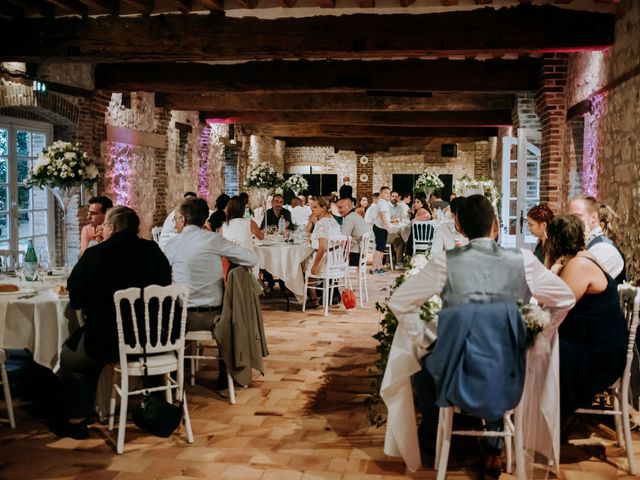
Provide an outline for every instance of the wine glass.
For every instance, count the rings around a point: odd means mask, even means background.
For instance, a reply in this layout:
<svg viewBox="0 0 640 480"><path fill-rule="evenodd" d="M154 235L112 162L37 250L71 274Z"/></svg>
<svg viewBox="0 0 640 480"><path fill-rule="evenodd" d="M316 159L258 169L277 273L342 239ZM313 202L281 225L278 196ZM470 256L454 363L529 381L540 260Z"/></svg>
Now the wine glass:
<svg viewBox="0 0 640 480"><path fill-rule="evenodd" d="M19 282L24 283L25 280L23 274L23 264L18 261L17 260L14 264L14 270L16 277L16 278Z"/></svg>

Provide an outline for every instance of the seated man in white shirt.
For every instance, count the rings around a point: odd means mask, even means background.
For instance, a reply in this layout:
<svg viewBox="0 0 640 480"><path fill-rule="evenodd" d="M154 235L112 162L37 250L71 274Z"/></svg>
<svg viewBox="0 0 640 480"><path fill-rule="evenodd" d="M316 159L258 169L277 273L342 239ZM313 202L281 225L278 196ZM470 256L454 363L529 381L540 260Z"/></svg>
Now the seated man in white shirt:
<svg viewBox="0 0 640 480"><path fill-rule="evenodd" d="M593 255L604 270L620 285L626 278L626 268L625 261L617 245L603 233L600 223L599 210L600 204L594 197L588 196L580 196L571 200L569 206L569 212L578 216L582 219L585 229L587 233L586 246L589 252Z"/></svg>
<svg viewBox="0 0 640 480"><path fill-rule="evenodd" d="M294 197L291 201L291 219L293 224L299 229L303 230L306 226L311 215L311 211L308 207L304 206L302 201L299 197Z"/></svg>
<svg viewBox="0 0 640 480"><path fill-rule="evenodd" d="M174 221L175 217L176 209L173 209L169 214L165 220L163 224L158 243L162 249L170 239L174 237L178 233ZM183 200L189 199L193 199L197 198L197 193L189 191L184 193Z"/></svg>
<svg viewBox="0 0 640 480"><path fill-rule="evenodd" d="M412 341L417 362L424 357L437 332L437 325L426 323L419 316L420 307L435 294L441 297L444 308L471 303L481 303L529 301L531 296L550 309L558 323L575 303L575 295L565 282L542 265L529 249L503 249L494 240L499 229L499 225L493 207L487 198L482 195L473 195L466 198L458 205L457 214L458 229L470 239L468 245L457 249L434 253L425 267L407 280L395 290L387 304L399 320L398 328ZM438 419L438 406L435 402L438 385L425 367L414 378L419 407L422 412L422 422L420 432L425 440L435 442ZM495 437L489 437L494 439L489 446L486 466L497 470L502 466ZM500 430L502 421L486 424L489 430ZM390 412L394 410L393 406L387 405Z"/></svg>
<svg viewBox="0 0 640 480"><path fill-rule="evenodd" d="M371 230L362 217L356 212L351 197L338 200L337 205L338 211L343 219L341 227L341 234L351 236L351 240L349 266L358 266L360 253L360 242L363 235Z"/></svg>
<svg viewBox="0 0 640 480"><path fill-rule="evenodd" d="M464 197L455 197L450 203L450 208L453 221L441 223L436 229L432 243L431 250L432 253L439 252L445 250L450 250L456 247L462 246L468 244L468 239L458 229L458 225L456 219L457 208Z"/></svg>

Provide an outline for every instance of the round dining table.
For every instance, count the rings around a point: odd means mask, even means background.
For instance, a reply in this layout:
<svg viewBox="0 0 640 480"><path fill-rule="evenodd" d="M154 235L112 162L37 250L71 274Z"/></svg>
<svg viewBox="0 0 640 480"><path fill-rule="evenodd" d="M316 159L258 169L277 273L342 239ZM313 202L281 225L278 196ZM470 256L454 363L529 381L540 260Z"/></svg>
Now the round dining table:
<svg viewBox="0 0 640 480"><path fill-rule="evenodd" d="M254 245L254 250L258 258L259 267L267 271L284 282L289 290L294 294L298 302L302 303L304 295L304 270L305 264L314 251L311 246L288 243L281 241L268 239L264 241L256 241Z"/></svg>

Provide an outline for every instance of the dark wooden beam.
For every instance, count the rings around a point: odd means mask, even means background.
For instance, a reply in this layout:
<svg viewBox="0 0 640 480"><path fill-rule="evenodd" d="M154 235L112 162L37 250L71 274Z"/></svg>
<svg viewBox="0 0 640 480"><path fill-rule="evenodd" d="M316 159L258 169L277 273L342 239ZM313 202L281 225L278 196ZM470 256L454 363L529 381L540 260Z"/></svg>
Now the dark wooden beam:
<svg viewBox="0 0 640 480"><path fill-rule="evenodd" d="M411 5L416 1L414 0L399 0L400 5L403 7L407 7Z"/></svg>
<svg viewBox="0 0 640 480"><path fill-rule="evenodd" d="M44 17L53 17L55 13L55 8L52 4L48 3L44 0L9 0L9 2L17 6L25 9L29 9L34 10L38 13Z"/></svg>
<svg viewBox="0 0 640 480"><path fill-rule="evenodd" d="M297 0L279 0L280 5L285 8L291 8L295 6L297 2Z"/></svg>
<svg viewBox="0 0 640 480"><path fill-rule="evenodd" d="M452 127L443 128L439 127L432 128L424 127L396 127L349 125L302 125L280 124L264 124L260 125L244 124L243 129L246 133L275 137L350 138L416 138L439 137L457 137L461 138L470 137L483 137L496 136L499 129L490 127L478 128Z"/></svg>
<svg viewBox="0 0 640 480"><path fill-rule="evenodd" d="M443 143L462 143L486 140L489 137L432 137L420 139L384 138L375 137L349 138L308 137L304 138L290 137L276 137L280 140L284 141L286 147L321 146L330 146L336 148L336 150L369 151L375 152L392 150L399 153L401 152L412 153L422 152L429 149L439 148L439 145Z"/></svg>
<svg viewBox="0 0 640 480"><path fill-rule="evenodd" d="M262 93L244 92L242 93L192 93L168 94L163 96L163 105L167 108L178 110L190 110L203 111L207 110L282 111L429 111L456 110L495 110L512 109L514 100L513 95L475 94L436 92L424 97L393 95L370 95L366 93L311 93L303 95L287 93ZM161 97L157 94L156 103Z"/></svg>
<svg viewBox="0 0 640 480"><path fill-rule="evenodd" d="M78 0L46 0L50 3L56 6L66 10L73 14L79 15L85 18L88 14L88 9L87 5L83 4Z"/></svg>
<svg viewBox="0 0 640 480"><path fill-rule="evenodd" d="M614 42L614 15L564 9L552 6L519 5L514 7L497 9L490 7L475 10L413 15L409 14L380 15L372 14L286 18L267 20L250 17L153 15L148 17L29 19L21 21L0 23L0 59L40 63L44 61L84 61L107 62L136 61L196 61L310 58L384 58L464 55L468 57L483 54L566 52L609 48Z"/></svg>
<svg viewBox="0 0 640 480"><path fill-rule="evenodd" d="M173 2L181 13L186 14L192 11L192 0L173 0Z"/></svg>
<svg viewBox="0 0 640 480"><path fill-rule="evenodd" d="M147 15L152 14L155 8L155 4L154 0L120 0L124 3L132 7L140 13Z"/></svg>
<svg viewBox="0 0 640 480"><path fill-rule="evenodd" d="M384 112L318 111L314 112L266 111L234 111L227 112L223 111L202 112L202 116L224 123L245 124L273 123L286 124L314 124L337 125L362 125L435 127L504 127L512 125L511 110L490 110L488 111L451 111L429 112Z"/></svg>
<svg viewBox="0 0 640 480"><path fill-rule="evenodd" d="M335 0L316 0L316 3L319 7L324 8L335 8Z"/></svg>
<svg viewBox="0 0 640 480"><path fill-rule="evenodd" d="M359 7L362 8L374 8L375 6L375 0L356 0Z"/></svg>
<svg viewBox="0 0 640 480"><path fill-rule="evenodd" d="M101 12L109 14L115 16L119 15L119 0L80 0L82 3L91 8L95 8Z"/></svg>
<svg viewBox="0 0 640 480"><path fill-rule="evenodd" d="M223 11L224 9L224 0L199 0L200 4L201 4L206 8L213 11Z"/></svg>
<svg viewBox="0 0 640 480"><path fill-rule="evenodd" d="M412 92L436 91L516 92L537 90L539 81L539 60L528 58L519 60L463 61L431 60L377 61L278 61L223 65L156 63L118 63L97 65L95 71L95 88L113 91L181 92L186 93L199 92L268 91L291 92L315 91L362 92L370 90L389 90Z"/></svg>
<svg viewBox="0 0 640 480"><path fill-rule="evenodd" d="M11 20L21 19L24 15L24 9L19 7L14 6L13 4L5 3L0 3L0 18ZM1 24L0 27L1 30Z"/></svg>

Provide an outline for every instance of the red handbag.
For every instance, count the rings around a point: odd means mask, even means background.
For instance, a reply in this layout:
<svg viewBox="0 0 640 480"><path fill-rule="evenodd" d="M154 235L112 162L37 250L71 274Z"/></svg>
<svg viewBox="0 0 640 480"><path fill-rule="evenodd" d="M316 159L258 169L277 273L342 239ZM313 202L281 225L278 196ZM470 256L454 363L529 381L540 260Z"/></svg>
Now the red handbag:
<svg viewBox="0 0 640 480"><path fill-rule="evenodd" d="M351 289L347 288L343 291L342 296L342 300L343 304L346 309L351 309L356 307L356 299L354 291Z"/></svg>

